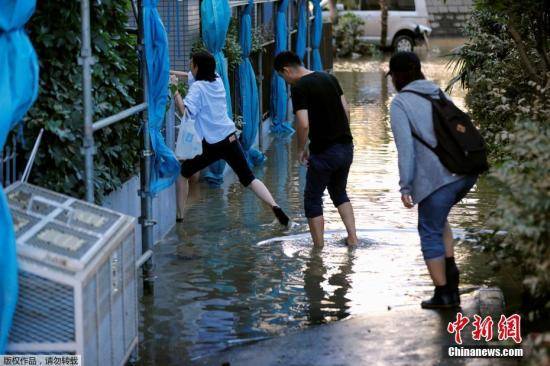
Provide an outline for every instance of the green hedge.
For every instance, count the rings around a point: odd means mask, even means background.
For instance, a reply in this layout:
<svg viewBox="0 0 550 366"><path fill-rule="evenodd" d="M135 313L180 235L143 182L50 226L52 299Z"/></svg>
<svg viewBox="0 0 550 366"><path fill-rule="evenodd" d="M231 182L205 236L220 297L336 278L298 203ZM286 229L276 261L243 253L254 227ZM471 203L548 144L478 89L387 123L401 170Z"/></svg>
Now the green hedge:
<svg viewBox="0 0 550 366"><path fill-rule="evenodd" d="M55 0L38 1L36 12L29 22L28 31L40 59L40 89L38 99L27 115L24 127L26 141L25 148L27 155L41 127L46 130L31 176L31 181L36 184L81 198L85 192L83 172L84 160L81 149L83 130L82 71L78 63L81 41L80 2ZM93 54L97 62L93 67L94 121L134 105L138 94L138 65L136 51L136 37L125 30L131 9L129 0L91 1L91 21ZM94 186L97 201L101 201L106 194L120 187L123 182L138 171L140 138L137 118L133 117L94 134L97 152L94 156L95 174Z"/></svg>
<svg viewBox="0 0 550 366"><path fill-rule="evenodd" d="M497 259L495 263L512 262L522 273L528 300L523 304L531 320L547 319L550 312L550 90L550 11L543 1L530 0L519 2L511 0L488 1L478 0L475 4L475 10L465 29L467 38L466 44L457 52L457 81L461 81L468 91L466 101L475 120L481 128L489 145L493 164L489 177L499 192L496 206L487 223L490 228L508 232L504 237L496 236L484 243ZM538 322L537 326L548 329L548 322Z"/></svg>

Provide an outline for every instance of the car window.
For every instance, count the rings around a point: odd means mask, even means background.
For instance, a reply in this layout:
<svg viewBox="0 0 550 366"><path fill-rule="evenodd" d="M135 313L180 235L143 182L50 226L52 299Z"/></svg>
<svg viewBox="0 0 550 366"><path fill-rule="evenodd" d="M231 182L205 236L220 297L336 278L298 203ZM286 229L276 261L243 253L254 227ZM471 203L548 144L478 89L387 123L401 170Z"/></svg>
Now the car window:
<svg viewBox="0 0 550 366"><path fill-rule="evenodd" d="M368 11L379 11L380 9L380 7L379 0L361 0L361 9L359 10Z"/></svg>
<svg viewBox="0 0 550 366"><path fill-rule="evenodd" d="M414 0L390 0L389 6L389 10L392 11L415 11L415 4Z"/></svg>
<svg viewBox="0 0 550 366"><path fill-rule="evenodd" d="M380 4L379 0L341 0L345 10L353 11L357 10L368 11L380 11ZM415 11L415 0L389 0L388 10L393 11Z"/></svg>
<svg viewBox="0 0 550 366"><path fill-rule="evenodd" d="M360 10L360 4L359 4L361 0L343 0L342 3L344 7L345 10L347 10L351 11Z"/></svg>

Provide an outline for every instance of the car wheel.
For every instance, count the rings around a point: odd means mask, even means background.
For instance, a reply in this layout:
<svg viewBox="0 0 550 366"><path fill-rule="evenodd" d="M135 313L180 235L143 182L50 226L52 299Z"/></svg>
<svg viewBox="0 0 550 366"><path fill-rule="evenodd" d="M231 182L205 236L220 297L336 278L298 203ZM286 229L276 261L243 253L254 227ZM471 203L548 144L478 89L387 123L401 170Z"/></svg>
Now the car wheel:
<svg viewBox="0 0 550 366"><path fill-rule="evenodd" d="M402 51L412 52L414 49L414 42L412 38L410 36L406 35L398 35L400 36L396 37L393 43L393 47L396 53L397 52L404 52Z"/></svg>

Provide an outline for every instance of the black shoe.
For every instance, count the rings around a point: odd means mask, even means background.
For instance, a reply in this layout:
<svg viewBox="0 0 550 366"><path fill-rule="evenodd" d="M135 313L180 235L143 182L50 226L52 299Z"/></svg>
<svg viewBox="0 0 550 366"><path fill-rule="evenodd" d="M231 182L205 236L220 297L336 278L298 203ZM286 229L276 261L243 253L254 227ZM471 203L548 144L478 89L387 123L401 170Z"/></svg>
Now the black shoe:
<svg viewBox="0 0 550 366"><path fill-rule="evenodd" d="M447 286L453 297L453 301L460 304L460 297L458 287L459 289L459 283L460 273L457 267L455 262L454 257L445 258L446 270L446 274Z"/></svg>
<svg viewBox="0 0 550 366"><path fill-rule="evenodd" d="M451 289L450 292L452 299L453 303L456 303L458 307L461 303L460 300L460 296L459 289L457 288L453 289Z"/></svg>
<svg viewBox="0 0 550 366"><path fill-rule="evenodd" d="M433 297L431 299L421 302L421 307L425 309L434 309L451 308L459 306L459 303L454 299L453 294L446 286L436 286Z"/></svg>
<svg viewBox="0 0 550 366"><path fill-rule="evenodd" d="M274 213L280 224L287 227L290 220L289 218L279 206L273 206L272 209Z"/></svg>

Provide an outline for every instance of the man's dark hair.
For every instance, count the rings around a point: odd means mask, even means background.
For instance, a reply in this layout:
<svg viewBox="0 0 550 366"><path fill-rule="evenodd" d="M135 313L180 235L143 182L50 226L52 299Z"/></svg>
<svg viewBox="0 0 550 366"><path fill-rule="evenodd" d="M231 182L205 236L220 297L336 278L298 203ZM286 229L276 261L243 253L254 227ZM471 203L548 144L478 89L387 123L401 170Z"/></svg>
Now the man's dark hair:
<svg viewBox="0 0 550 366"><path fill-rule="evenodd" d="M211 82L216 80L216 64L215 59L212 54L206 51L199 51L194 53L191 58L193 63L198 69L195 79L196 81L202 80Z"/></svg>
<svg viewBox="0 0 550 366"><path fill-rule="evenodd" d="M274 62L274 68L277 72L281 72L284 67L289 67L301 66L302 62L297 54L291 51L283 51L276 55Z"/></svg>
<svg viewBox="0 0 550 366"><path fill-rule="evenodd" d="M425 79L425 77L421 70L421 64L420 60L416 54L412 52L398 52L392 56L389 63L390 65L390 71L387 73L393 75L394 81L396 85L396 89L399 91L411 82L420 79Z"/></svg>

